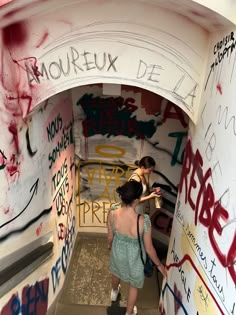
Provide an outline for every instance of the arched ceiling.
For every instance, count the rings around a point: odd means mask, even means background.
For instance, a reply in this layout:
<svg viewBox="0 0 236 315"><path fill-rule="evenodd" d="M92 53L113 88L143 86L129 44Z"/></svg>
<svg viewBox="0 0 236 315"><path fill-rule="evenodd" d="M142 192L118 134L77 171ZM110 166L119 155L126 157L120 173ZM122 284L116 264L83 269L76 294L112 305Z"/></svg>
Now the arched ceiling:
<svg viewBox="0 0 236 315"><path fill-rule="evenodd" d="M152 3L153 5L157 5L163 8L168 9L185 17L186 18L199 25L206 30L210 32L218 31L228 27L232 26L233 22L229 20L230 16L229 14L226 15L227 12L228 14L230 4L228 0L214 0L215 4L221 2L221 7L220 5L207 7L210 1L198 1L198 2L190 0L140 0L144 2ZM220 14L225 14L225 17ZM200 4L204 3L205 5Z"/></svg>
<svg viewBox="0 0 236 315"><path fill-rule="evenodd" d="M232 12L236 9L236 4L229 0L217 0L211 1L195 0L196 1L188 0L133 0L134 4L140 2L148 3L149 5L158 6L169 10L183 16L184 17L199 25L209 32L218 31L231 26L232 27L234 17ZM55 8L66 6L69 4L73 4L76 2L78 6L81 3L86 2L86 0L72 0L68 1L48 0L0 0L0 28L5 26L18 20L27 18L35 14L42 14L48 10ZM98 0L97 2L98 6L100 3L105 4L103 3L109 0Z"/></svg>

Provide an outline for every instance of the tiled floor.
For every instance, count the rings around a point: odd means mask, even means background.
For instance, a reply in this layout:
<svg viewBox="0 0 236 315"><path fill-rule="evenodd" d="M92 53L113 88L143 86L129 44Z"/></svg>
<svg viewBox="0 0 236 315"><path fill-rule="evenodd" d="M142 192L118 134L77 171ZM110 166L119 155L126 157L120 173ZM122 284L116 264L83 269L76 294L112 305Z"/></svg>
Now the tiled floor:
<svg viewBox="0 0 236 315"><path fill-rule="evenodd" d="M109 272L109 253L105 236L97 235L80 234L77 238L74 251L68 272L68 275L64 287L62 297L56 312L56 315L69 313L71 315L76 314L78 315L93 314L99 315L106 314L112 315L125 314L126 300L128 289L128 285L121 282L121 293L117 302L112 304L110 300L111 280L111 276ZM140 290L137 305L139 311L138 314L153 314L158 315L158 309L159 291L157 278L161 286L161 276L155 272L152 278L146 278L144 287Z"/></svg>

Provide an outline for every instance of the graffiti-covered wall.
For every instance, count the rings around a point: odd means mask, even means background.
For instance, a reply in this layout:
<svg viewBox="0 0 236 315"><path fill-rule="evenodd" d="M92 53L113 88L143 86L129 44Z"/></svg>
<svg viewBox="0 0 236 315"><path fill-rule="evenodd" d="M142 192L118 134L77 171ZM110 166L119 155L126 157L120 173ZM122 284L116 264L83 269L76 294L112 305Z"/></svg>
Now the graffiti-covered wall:
<svg viewBox="0 0 236 315"><path fill-rule="evenodd" d="M0 12L2 33L2 50L1 63L2 79L4 89L11 92L15 101L18 96L24 116L39 103L59 92L81 85L104 82L132 85L147 89L161 95L180 106L192 119L196 119L200 100L206 56L206 48L208 44L208 33L189 19L165 9L144 2L128 1L103 1L102 6L97 0L80 2L59 0L28 2L25 6L21 6L18 2L12 1ZM20 77L20 85L15 84ZM184 11L188 15L188 6ZM125 18L122 12L126 12Z"/></svg>
<svg viewBox="0 0 236 315"><path fill-rule="evenodd" d="M62 287L76 236L76 229L74 207L74 147L72 109L71 97L69 92L64 92L45 101L32 113L24 119L14 111L10 111L6 108L2 109L1 124L0 171L0 255L1 291L0 302L0 315L13 314L45 314L52 301ZM15 268L18 273L13 273Z"/></svg>
<svg viewBox="0 0 236 315"><path fill-rule="evenodd" d="M185 314L206 313L235 315L235 217L234 210L235 198L232 193L235 189L234 171L234 106L235 36L231 31L214 39L211 45L209 66L207 66L210 31L224 28L231 23L215 12L224 12L231 19L234 6L231 1L209 1L208 6L216 11L212 11L202 1L161 1L96 1L51 0L47 1L1 1L0 14L0 58L0 133L1 137L0 152L0 305L1 315L28 313L44 314L57 295L62 286L72 251L75 237L74 186L78 184L77 201L79 229L85 231L105 231L107 209L116 199L115 188L127 178L134 167L134 161L145 155L151 155L157 160L157 171L150 180L166 184L175 192L180 188L180 192L168 258L169 268L168 282L163 288L163 314ZM73 102L68 93L57 94L73 87L102 83L123 84L120 97L102 95L100 87L95 85L73 91ZM72 102L75 116L76 152L79 162L79 178L74 182L74 144L72 128ZM187 143L182 175L180 179L188 123L180 108L198 125L192 126ZM20 282L12 286L11 277L21 259ZM146 89L162 96L155 96L130 86ZM199 107L201 103L202 112L198 122ZM9 265L11 273L5 272Z"/></svg>
<svg viewBox="0 0 236 315"><path fill-rule="evenodd" d="M93 85L73 89L72 93L75 121L76 154L80 161L79 196L78 200L79 224L81 231L103 231L106 226L107 211L113 203L118 202L117 195L115 191L118 186L128 179L132 172L136 167L134 163L145 155L151 155L157 163L156 171L150 179L150 186L155 182L165 184L176 194L179 181L188 127L188 119L186 115L181 109L165 99L151 92L128 86L122 86L121 96L112 96L102 95L102 85ZM153 206L151 201L149 206Z"/></svg>
<svg viewBox="0 0 236 315"><path fill-rule="evenodd" d="M179 189L179 197L175 214L168 256L168 280L163 284L161 314L218 314L236 315L236 309L236 217L235 210L236 196L235 165L236 153L235 149L236 137L235 114L236 114L235 97L236 74L235 70L236 42L235 30L230 30L223 33L212 34L209 56L209 61L206 74L205 87L199 119L197 126L191 126L187 143L183 168Z"/></svg>

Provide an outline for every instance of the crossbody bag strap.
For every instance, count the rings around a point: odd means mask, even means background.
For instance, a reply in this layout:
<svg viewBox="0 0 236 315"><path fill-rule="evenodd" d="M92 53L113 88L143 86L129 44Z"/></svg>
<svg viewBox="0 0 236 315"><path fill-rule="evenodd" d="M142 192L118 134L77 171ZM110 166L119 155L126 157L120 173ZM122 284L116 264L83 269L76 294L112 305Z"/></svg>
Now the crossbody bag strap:
<svg viewBox="0 0 236 315"><path fill-rule="evenodd" d="M129 181L132 180L136 180L134 179L132 178L136 176L140 179L141 184L142 183L142 179L141 176L136 173L134 173L130 176Z"/></svg>
<svg viewBox="0 0 236 315"><path fill-rule="evenodd" d="M138 214L137 219L137 232L139 244L140 250L140 254L143 265L144 265L143 253L142 250L140 238L139 229L139 217L142 215Z"/></svg>

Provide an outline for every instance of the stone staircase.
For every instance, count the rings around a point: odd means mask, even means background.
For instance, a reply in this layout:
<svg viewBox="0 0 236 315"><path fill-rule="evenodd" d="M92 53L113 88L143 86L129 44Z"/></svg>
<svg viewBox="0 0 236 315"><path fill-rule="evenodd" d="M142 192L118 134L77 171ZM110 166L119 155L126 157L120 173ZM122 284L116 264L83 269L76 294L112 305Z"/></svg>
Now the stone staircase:
<svg viewBox="0 0 236 315"><path fill-rule="evenodd" d="M59 302L56 307L53 315L124 315L126 311L126 299L128 291L128 285L121 282L121 291L119 296L117 302L111 303L110 299L111 281L111 276L109 272L109 252L107 249L106 237L103 235L78 234L74 250L69 267L68 273ZM138 314L143 315L159 315L158 308L159 295L161 279L161 275L155 271L153 277L146 279L143 289L140 290L137 304L138 310Z"/></svg>

